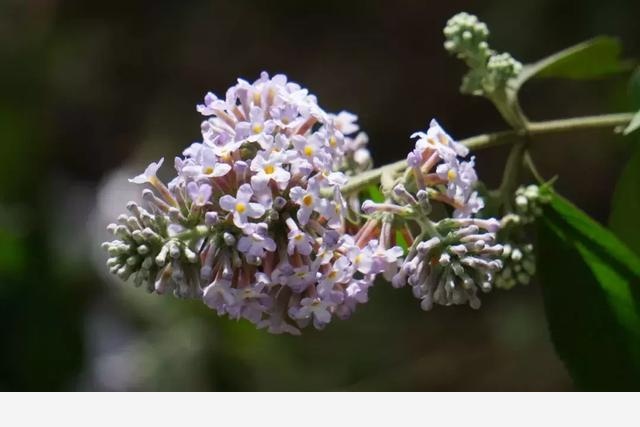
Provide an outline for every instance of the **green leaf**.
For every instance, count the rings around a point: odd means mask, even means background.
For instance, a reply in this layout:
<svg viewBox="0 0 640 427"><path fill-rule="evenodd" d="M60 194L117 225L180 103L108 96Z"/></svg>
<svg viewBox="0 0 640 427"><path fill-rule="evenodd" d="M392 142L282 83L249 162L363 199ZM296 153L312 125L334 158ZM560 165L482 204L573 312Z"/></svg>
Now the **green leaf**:
<svg viewBox="0 0 640 427"><path fill-rule="evenodd" d="M621 50L621 44L618 39L605 36L600 36L568 48L532 64L525 66L516 80L516 87L520 86L526 81L534 77L542 78L593 79L628 70L630 63L619 58Z"/></svg>
<svg viewBox="0 0 640 427"><path fill-rule="evenodd" d="M384 202L385 198L381 191L380 190L379 186L375 185L371 185L367 188L368 198L371 200L376 203L380 203Z"/></svg>
<svg viewBox="0 0 640 427"><path fill-rule="evenodd" d="M640 259L609 231L562 197L554 194L552 202L545 208L545 214L539 226L538 259L538 268L542 285L548 323L556 350L579 387L592 390L640 389L640 313L638 307L640 300Z"/></svg>
<svg viewBox="0 0 640 427"><path fill-rule="evenodd" d="M635 151L624 168L617 182L612 201L609 225L616 235L633 250L640 256L640 227L638 227L638 221L640 218L640 147L636 147Z"/></svg>

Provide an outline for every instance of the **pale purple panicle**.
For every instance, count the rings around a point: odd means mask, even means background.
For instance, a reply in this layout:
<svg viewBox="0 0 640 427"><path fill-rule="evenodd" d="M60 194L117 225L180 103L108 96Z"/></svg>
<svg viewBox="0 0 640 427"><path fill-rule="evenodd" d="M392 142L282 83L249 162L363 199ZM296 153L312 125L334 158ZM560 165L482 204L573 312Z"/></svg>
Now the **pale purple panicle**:
<svg viewBox="0 0 640 427"><path fill-rule="evenodd" d="M345 111L331 115L320 108L314 95L285 76L263 73L253 84L241 79L221 97L208 93L197 109L205 118L201 125L202 141L191 144L175 162L177 177L165 187L155 175L163 160L150 165L145 172L131 181L138 183L151 183L155 191L147 190L148 210L130 203L130 217L124 216L110 228L118 239L105 245L111 255L108 264L112 272L158 293L172 292L178 296L200 298L220 315L246 319L269 332L298 334L300 329L310 324L319 329L324 327L336 316L347 318L358 304L365 302L376 273L397 270L396 252L377 252L373 242L352 239L347 230L347 201L343 200L339 189L351 175L371 167L366 134L359 132L356 116Z"/></svg>

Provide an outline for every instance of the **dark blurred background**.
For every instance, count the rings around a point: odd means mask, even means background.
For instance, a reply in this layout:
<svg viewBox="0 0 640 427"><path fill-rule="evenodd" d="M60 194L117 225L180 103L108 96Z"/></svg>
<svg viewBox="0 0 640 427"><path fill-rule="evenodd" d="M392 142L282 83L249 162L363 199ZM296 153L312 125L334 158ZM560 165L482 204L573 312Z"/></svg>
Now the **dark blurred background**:
<svg viewBox="0 0 640 427"><path fill-rule="evenodd" d="M208 90L221 95L239 77L254 80L261 70L284 73L313 91L326 111L348 110L357 113L371 140L371 150L378 165L402 158L410 147L408 136L435 116L452 135L461 138L506 127L489 102L457 93L464 66L444 52L442 29L450 15L463 10L479 15L491 27L491 46L528 62L601 33L621 37L627 57L640 56L640 2L629 0L374 1L122 1L0 0L0 390L571 390L572 382L552 349L537 284L484 296L481 310L437 307L431 314L422 312L408 290L379 285L371 292L371 300L348 321L335 321L324 332L306 331L302 337L272 336L245 323L220 319L201 304L154 296L110 278L103 267L106 256L98 246L107 236L103 229L140 190L125 181L150 161L175 155L199 137L200 117L194 108ZM606 221L612 189L629 147L606 131L539 140L533 152L545 176L561 175L556 187L601 221ZM530 83L523 94L523 106L533 120L625 110L626 78L584 83L544 81ZM501 147L477 154L480 177L493 185L498 182L506 152Z"/></svg>

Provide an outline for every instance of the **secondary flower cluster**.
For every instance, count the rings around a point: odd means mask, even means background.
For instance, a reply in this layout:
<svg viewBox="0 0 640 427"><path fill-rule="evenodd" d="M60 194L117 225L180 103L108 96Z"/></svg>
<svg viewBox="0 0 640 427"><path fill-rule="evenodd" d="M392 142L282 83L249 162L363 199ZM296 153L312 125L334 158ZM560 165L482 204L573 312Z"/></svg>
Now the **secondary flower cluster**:
<svg viewBox="0 0 640 427"><path fill-rule="evenodd" d="M111 228L118 240L104 244L111 257L108 262L112 272L161 294L171 291L177 296L201 298L212 309L236 319L244 318L274 333L286 332L294 334L310 323L320 330L335 316L346 319L359 303L366 302L368 290L376 274L386 269L386 259L370 257L377 244L350 235L346 214L347 207L340 191L348 175L366 169L370 163L365 134L358 132L357 117L350 113L328 114L320 108L314 96L282 75L271 77L264 73L253 84L240 79L222 99L209 92L197 110L206 117L201 126L203 140L190 146L175 161L176 177L166 185L156 176L162 161L150 165L144 173L132 179L134 183L150 185L142 192L149 210L132 203L128 206L132 216L123 216Z"/></svg>
<svg viewBox="0 0 640 427"><path fill-rule="evenodd" d="M443 305L468 304L474 308L480 307L477 290L487 291L491 289L495 274L502 268L501 256L503 247L496 243L496 233L501 226L496 219L481 219L472 217L485 206L475 189L477 178L472 157L468 162L460 159L468 155L468 148L454 140L433 120L427 133L417 132L411 137L418 138L414 149L407 157L408 169L404 176L395 180L391 188L387 188L387 200L383 203L364 202L363 210L372 215L369 225L381 221L386 224L397 224L395 229L382 227L380 242L394 242L398 234L409 244L408 255L399 264L398 271L391 275L394 287L401 287L408 283L413 289L414 295L421 300L421 307L426 310L431 309L434 303ZM440 220L432 221L431 217L440 216ZM380 248L384 249L389 245L381 244Z"/></svg>

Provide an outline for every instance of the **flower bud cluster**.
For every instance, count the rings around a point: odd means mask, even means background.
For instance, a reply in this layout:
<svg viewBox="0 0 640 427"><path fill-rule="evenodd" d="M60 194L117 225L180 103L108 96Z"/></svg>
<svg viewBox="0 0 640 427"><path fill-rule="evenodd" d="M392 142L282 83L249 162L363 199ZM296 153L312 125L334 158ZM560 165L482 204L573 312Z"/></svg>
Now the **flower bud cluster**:
<svg viewBox="0 0 640 427"><path fill-rule="evenodd" d="M349 113L330 114L319 108L315 96L283 75L269 77L265 72L254 83L241 80L227 91L223 99L209 92L197 110L207 118L201 124L202 142L192 143L174 163L177 175L167 186L156 175L163 161L152 164L131 182L150 186L142 193L150 211L130 203L131 217L123 217L112 228L118 240L104 244L111 256L108 262L112 272L161 294L170 290L178 296L202 298L203 302L218 313L236 319L243 318L274 333L299 333L299 329L311 324L320 330L335 317L348 318L358 303L364 303L376 274L384 272L397 261L380 249L377 241L350 234L353 227L346 220L347 207L340 191L348 176L370 167L366 135L358 132L357 117Z"/></svg>
<svg viewBox="0 0 640 427"><path fill-rule="evenodd" d="M545 188L532 184L526 187L522 186L517 189L515 193L515 212L521 219L521 224L529 224L534 222L536 218L541 216L543 212L543 205L544 205L550 202L551 198Z"/></svg>
<svg viewBox="0 0 640 427"><path fill-rule="evenodd" d="M444 46L446 50L461 59L475 63L479 65L484 65L493 53L489 47L487 40L489 35L489 31L486 24L479 21L477 17L466 12L462 12L449 19L443 31L446 38Z"/></svg>
<svg viewBox="0 0 640 427"><path fill-rule="evenodd" d="M498 237L504 248L502 260L504 265L503 270L499 272L496 278L496 286L503 289L509 289L518 284L527 285L535 273L536 267L536 262L533 244L530 242L527 231L527 226L532 225L543 212L543 205L550 202L551 198L546 186L533 185L521 186L515 192L513 212L504 216L501 221L501 231Z"/></svg>
<svg viewBox="0 0 640 427"><path fill-rule="evenodd" d="M133 283L137 286L144 286L147 290L161 293L172 291L177 297L197 297L201 294L197 280L190 280L198 274L195 265L198 259L196 252L182 240L171 237L171 231L165 216L151 213L134 202L130 202L127 206L131 216L121 215L118 219L118 223L111 224L106 228L115 235L116 240L102 244L110 256L106 264L112 273L117 275L123 280L133 279Z"/></svg>
<svg viewBox="0 0 640 427"><path fill-rule="evenodd" d="M410 246L407 255L391 278L394 287L401 287L408 283L426 311L434 305L468 304L474 308L479 308L478 290L490 291L496 272L502 268L502 246L496 243L496 233L501 226L497 219L480 219L472 217L485 206L475 189L477 181L473 158L467 161L460 159L468 155L468 148L454 140L433 120L427 132L417 132L412 137L417 138L414 150L407 157L408 173L393 185L388 200L381 204L367 201L363 204L363 211L373 216L369 223L375 223L376 219L392 217L396 232L385 235L384 227L380 229L381 240L394 242L393 237L400 234ZM447 211L451 214L434 222L431 218L436 210L433 204L440 204L440 212Z"/></svg>
<svg viewBox="0 0 640 427"><path fill-rule="evenodd" d="M434 303L447 306L452 305L467 304L476 309L480 307L480 300L477 295L478 289L487 292L491 290L494 274L502 268L501 260L502 246L495 243L498 224L497 220L465 219L444 219L436 224L435 229L439 235L420 242L408 255L399 272L394 278L392 283L396 286L402 286L406 280L412 288L415 297L421 300L421 309L430 310Z"/></svg>
<svg viewBox="0 0 640 427"><path fill-rule="evenodd" d="M518 76L522 69L522 64L516 60L508 53L499 54L490 48L487 42L489 31L485 23L479 21L476 16L463 12L450 18L443 32L446 39L444 45L445 49L466 62L470 70L464 78L461 89L463 93L467 93L475 95L490 95L494 92L503 90L509 80Z"/></svg>
<svg viewBox="0 0 640 427"><path fill-rule="evenodd" d="M511 56L511 54L505 52L500 54L492 55L487 62L487 71L494 76L498 82L505 81L518 75L522 70L522 64Z"/></svg>
<svg viewBox="0 0 640 427"><path fill-rule="evenodd" d="M497 288L508 290L518 284L527 285L530 281L536 270L535 263L535 257L532 243L521 244L511 243L504 243L503 248L502 258L503 268L496 274L495 284Z"/></svg>

